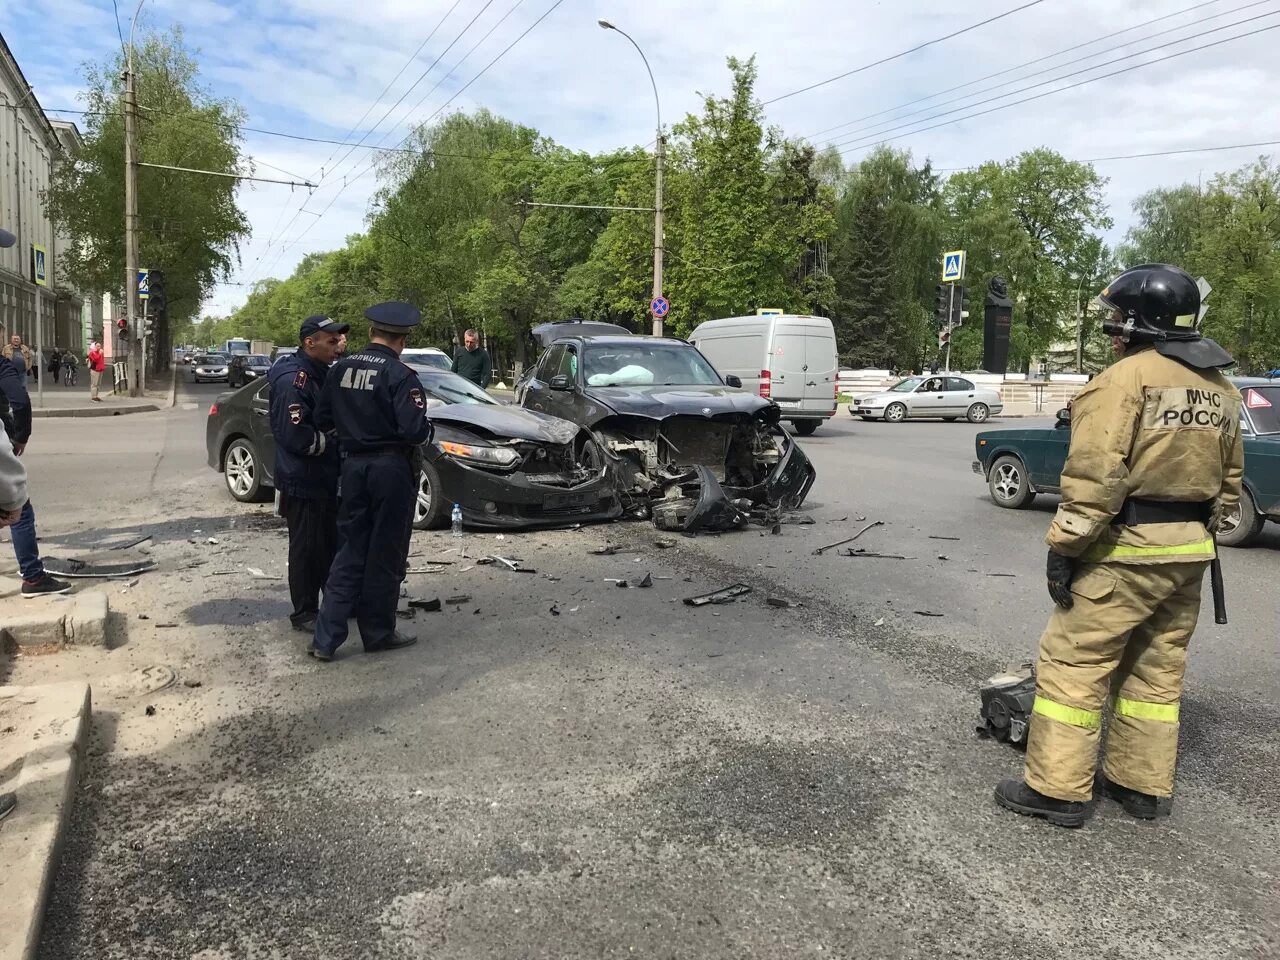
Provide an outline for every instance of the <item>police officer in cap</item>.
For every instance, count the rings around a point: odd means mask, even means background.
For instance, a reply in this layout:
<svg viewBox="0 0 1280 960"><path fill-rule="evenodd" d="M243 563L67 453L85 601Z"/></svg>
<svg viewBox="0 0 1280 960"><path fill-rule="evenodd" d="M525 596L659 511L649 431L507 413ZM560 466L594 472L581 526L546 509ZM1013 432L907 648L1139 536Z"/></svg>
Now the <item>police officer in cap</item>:
<svg viewBox="0 0 1280 960"><path fill-rule="evenodd" d="M338 356L340 339L350 327L325 316L310 316L299 326L299 352L279 359L270 369L270 423L275 442L274 482L289 529L289 586L293 609L289 617L294 629L312 634L318 613L320 592L337 549L338 486L340 463L337 439L317 426L316 413L327 372Z"/></svg>
<svg viewBox="0 0 1280 960"><path fill-rule="evenodd" d="M1168 813L1177 756L1180 701L1188 644L1198 620L1204 574L1216 552L1212 531L1238 507L1242 488L1241 395L1220 370L1234 361L1216 342L1201 337L1202 297L1198 283L1178 267L1148 263L1123 272L1098 299L1112 313L1102 327L1123 350L1121 359L1089 383L1073 402L1070 445L1061 480L1063 498L1046 538L1048 590L1057 607L1042 637L1023 780L1005 780L995 790L1000 806L1062 826L1078 827L1090 816L1104 707L1112 701L1102 789L1131 816L1149 820Z"/></svg>
<svg viewBox="0 0 1280 960"><path fill-rule="evenodd" d="M397 649L415 643L417 638L400 634L395 628L399 588L405 573L417 487L417 449L432 438L432 426L426 418L426 399L416 374L400 360L410 330L420 322L420 312L408 303L389 302L369 307L364 314L371 324L368 347L339 361L327 375L317 419L321 430L335 429L342 449L341 494L338 524L342 542L328 575L310 654L318 660L330 661L347 636L349 618L356 617L366 653Z"/></svg>

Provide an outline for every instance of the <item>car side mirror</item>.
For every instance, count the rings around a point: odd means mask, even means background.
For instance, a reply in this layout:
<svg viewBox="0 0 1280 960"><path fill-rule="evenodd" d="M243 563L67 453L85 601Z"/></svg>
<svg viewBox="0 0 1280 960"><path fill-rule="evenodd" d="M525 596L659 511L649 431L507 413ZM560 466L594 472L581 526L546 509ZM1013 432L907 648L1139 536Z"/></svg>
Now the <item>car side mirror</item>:
<svg viewBox="0 0 1280 960"><path fill-rule="evenodd" d="M742 388L742 383L740 377L733 375L727 375L724 379L727 386L734 388Z"/></svg>
<svg viewBox="0 0 1280 960"><path fill-rule="evenodd" d="M573 389L573 385L568 376L563 374L559 374L551 378L548 384L551 390L562 391L568 391Z"/></svg>
<svg viewBox="0 0 1280 960"><path fill-rule="evenodd" d="M1056 414L1057 421L1059 425L1069 425L1071 420L1071 410L1065 407L1058 410Z"/></svg>

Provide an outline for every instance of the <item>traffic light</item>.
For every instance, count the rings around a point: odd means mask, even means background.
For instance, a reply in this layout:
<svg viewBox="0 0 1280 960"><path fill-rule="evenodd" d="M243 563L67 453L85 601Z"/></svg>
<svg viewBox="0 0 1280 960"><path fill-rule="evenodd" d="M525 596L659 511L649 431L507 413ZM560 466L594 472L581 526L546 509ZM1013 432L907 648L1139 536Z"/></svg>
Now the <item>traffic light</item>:
<svg viewBox="0 0 1280 960"><path fill-rule="evenodd" d="M164 270L152 269L149 273L149 299L147 303L147 312L152 321L157 320L163 323L167 321L167 299Z"/></svg>
<svg viewBox="0 0 1280 960"><path fill-rule="evenodd" d="M122 318L117 319L116 324L119 331L125 331L127 323L125 318L121 317Z"/></svg>
<svg viewBox="0 0 1280 960"><path fill-rule="evenodd" d="M946 284L938 284L935 288L935 321L939 327L947 327L950 311L950 290Z"/></svg>
<svg viewBox="0 0 1280 960"><path fill-rule="evenodd" d="M968 288L957 284L954 289L952 316L952 326L960 326L965 318L969 316L968 306L969 308Z"/></svg>
<svg viewBox="0 0 1280 960"><path fill-rule="evenodd" d="M945 327L938 332L938 344L939 348L944 348L949 344L950 336L950 330Z"/></svg>

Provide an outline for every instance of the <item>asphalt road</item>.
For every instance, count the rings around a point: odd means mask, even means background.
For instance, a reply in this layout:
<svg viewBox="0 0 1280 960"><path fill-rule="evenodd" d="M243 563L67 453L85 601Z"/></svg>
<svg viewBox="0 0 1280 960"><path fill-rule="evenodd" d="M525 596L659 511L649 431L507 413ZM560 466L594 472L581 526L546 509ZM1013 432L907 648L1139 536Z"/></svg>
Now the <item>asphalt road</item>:
<svg viewBox="0 0 1280 960"><path fill-rule="evenodd" d="M235 505L203 461L203 419L212 388L201 388L200 406L149 415L43 425L28 455L48 539L81 546L107 535L153 532L161 568L111 599L123 618L120 642L108 652L76 651L19 663L20 683L83 672L94 679L95 739L46 926L40 957L356 958L605 957L1266 957L1280 952L1277 805L1273 571L1277 542L1227 554L1233 624L1201 627L1189 670L1179 791L1172 820L1140 825L1105 803L1085 830L1066 832L997 810L989 796L995 779L1019 772L1018 753L973 737L979 678L1030 653L1047 614L1041 540L1052 503L1022 513L996 509L970 469L972 426L835 422L804 443L821 475L806 512L817 524L693 539L659 551L651 526L632 523L565 532L463 538L466 554L523 557L538 573L523 576L464 560L448 534L415 534L411 566L439 557L453 564L408 578L412 596L470 598L408 623L425 641L401 653L365 657L354 642L332 666L304 657L305 639L282 628L288 600L282 581L254 579L246 568L284 574L284 533L263 508ZM689 609L679 599L738 580L754 586L751 596L726 607ZM857 545L910 560L872 560L810 553L878 519ZM152 664L173 667L177 683L149 691ZM654 588L620 590L607 580L648 573ZM589 554L607 539L626 548L610 557ZM788 610L766 606L767 595L804 604Z"/></svg>

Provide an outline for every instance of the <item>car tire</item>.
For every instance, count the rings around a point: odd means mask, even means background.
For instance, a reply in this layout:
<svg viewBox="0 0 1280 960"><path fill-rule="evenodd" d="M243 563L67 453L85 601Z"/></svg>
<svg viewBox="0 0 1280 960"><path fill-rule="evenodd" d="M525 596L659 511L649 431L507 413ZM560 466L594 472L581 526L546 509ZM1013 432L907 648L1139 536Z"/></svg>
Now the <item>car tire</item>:
<svg viewBox="0 0 1280 960"><path fill-rule="evenodd" d="M234 440L227 448L223 456L223 471L227 489L234 499L241 502L261 502L269 498L269 489L262 482L261 463L256 448L250 440L242 437Z"/></svg>
<svg viewBox="0 0 1280 960"><path fill-rule="evenodd" d="M1267 519L1258 512L1252 496L1246 487L1242 492L1236 512L1232 517L1224 517L1215 536L1218 544L1231 547L1240 547L1248 545L1260 534Z"/></svg>
<svg viewBox="0 0 1280 960"><path fill-rule="evenodd" d="M965 417L970 423L979 424L987 421L990 414L989 407L983 403L975 403L969 407Z"/></svg>
<svg viewBox="0 0 1280 960"><path fill-rule="evenodd" d="M441 491L441 482L438 470L432 463L424 461L420 475L414 504L413 527L420 530L435 530L447 528L451 523L451 505Z"/></svg>
<svg viewBox="0 0 1280 960"><path fill-rule="evenodd" d="M893 402L885 409L884 418L886 422L898 423L904 421L907 416L907 409L905 405L899 402Z"/></svg>
<svg viewBox="0 0 1280 960"><path fill-rule="evenodd" d="M1025 465L1018 457L1011 455L1004 455L996 459L988 473L988 485L990 494L994 502L999 506L1010 509L1022 509L1028 507L1033 501L1036 495L1030 484Z"/></svg>
<svg viewBox="0 0 1280 960"><path fill-rule="evenodd" d="M815 420L802 420L791 422L797 434L805 437L812 436L816 431L819 425L819 421Z"/></svg>

